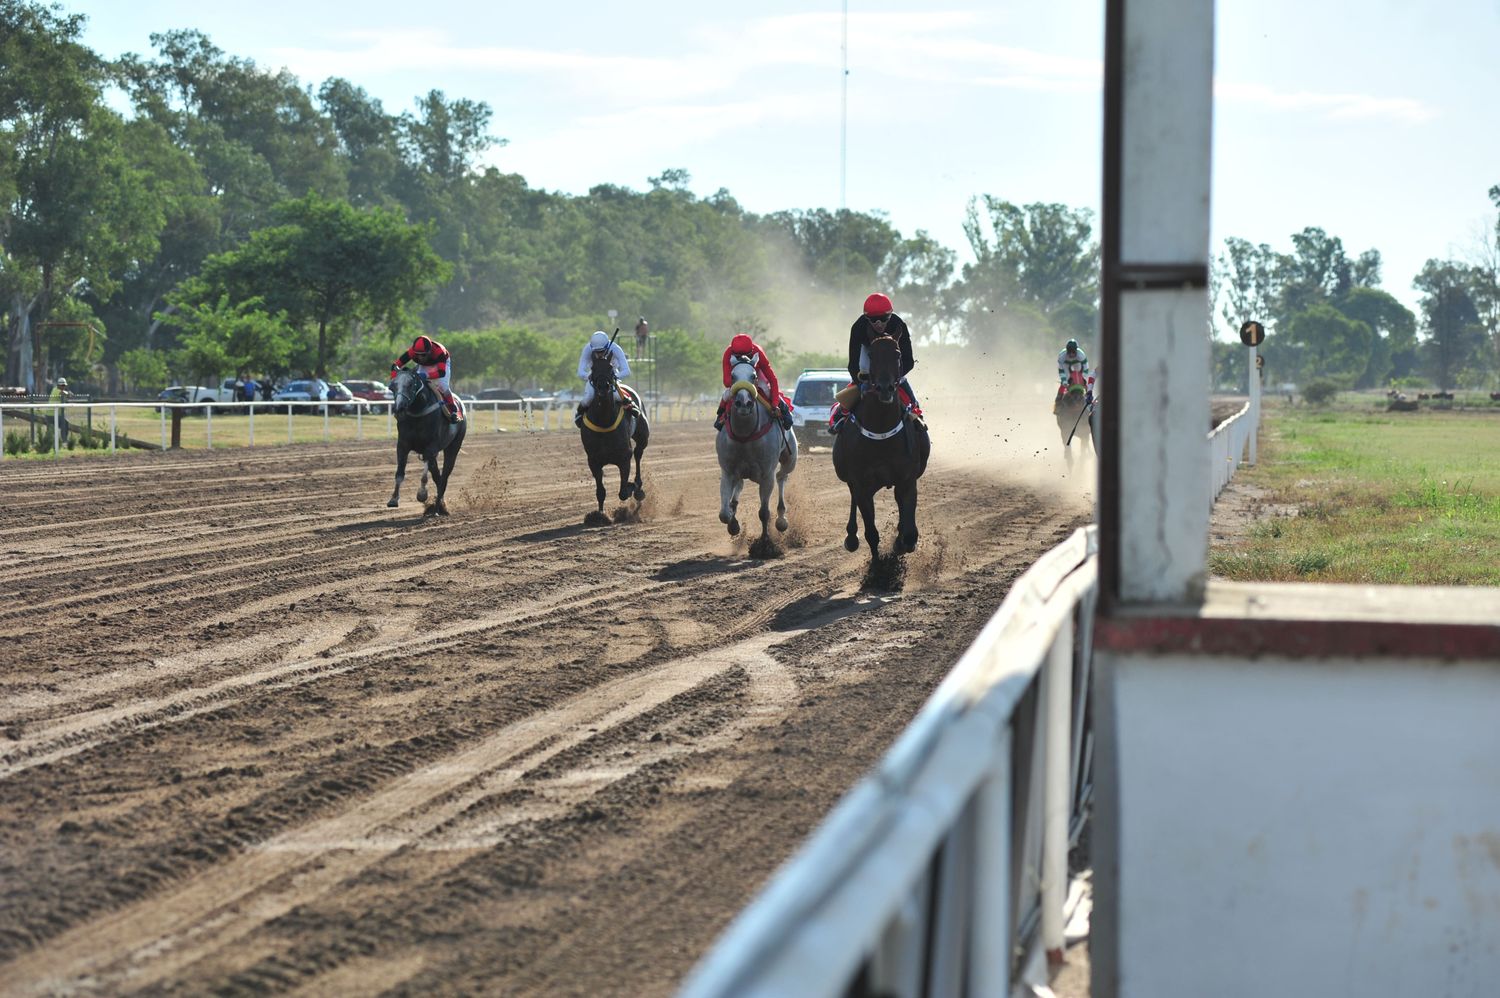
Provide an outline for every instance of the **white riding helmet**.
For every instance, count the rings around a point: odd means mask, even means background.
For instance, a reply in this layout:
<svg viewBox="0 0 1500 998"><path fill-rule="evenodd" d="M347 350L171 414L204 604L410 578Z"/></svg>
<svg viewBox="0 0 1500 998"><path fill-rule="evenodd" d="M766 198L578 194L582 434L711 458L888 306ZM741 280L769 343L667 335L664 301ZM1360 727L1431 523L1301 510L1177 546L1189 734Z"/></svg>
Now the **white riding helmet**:
<svg viewBox="0 0 1500 998"><path fill-rule="evenodd" d="M594 351L603 351L608 349L610 345L610 338L608 334L601 330L593 333L589 341L590 349Z"/></svg>

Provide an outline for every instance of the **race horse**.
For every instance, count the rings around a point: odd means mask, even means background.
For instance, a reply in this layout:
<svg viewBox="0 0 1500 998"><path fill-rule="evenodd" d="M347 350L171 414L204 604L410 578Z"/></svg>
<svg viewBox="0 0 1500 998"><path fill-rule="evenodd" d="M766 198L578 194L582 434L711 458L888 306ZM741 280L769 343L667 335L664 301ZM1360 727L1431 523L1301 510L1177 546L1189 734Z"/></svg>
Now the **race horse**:
<svg viewBox="0 0 1500 998"><path fill-rule="evenodd" d="M1094 439L1093 424L1096 401L1086 400L1086 387L1081 384L1073 384L1055 400L1053 409L1059 431L1068 470L1072 472L1074 461L1074 449L1071 443L1076 443L1080 452L1086 457L1091 450L1097 457L1097 446Z"/></svg>
<svg viewBox="0 0 1500 998"><path fill-rule="evenodd" d="M769 400L757 389L753 364L741 360L731 368L731 401L728 416L717 437L716 450L721 472L721 507L718 518L728 526L729 535L734 536L740 532L737 509L743 484L747 480L758 483L760 495L759 516L763 538L768 531L770 518L769 501L773 485L777 492L776 528L784 533L788 528L784 493L786 479L796 466L798 454L797 440L793 432L783 428L773 409L778 400Z"/></svg>
<svg viewBox="0 0 1500 998"><path fill-rule="evenodd" d="M632 388L619 385L608 352L595 352L589 378L595 395L584 413L581 429L582 442L595 483L598 514L602 516L606 490L603 480L603 471L606 466L618 466L620 473L620 501L644 499L640 468L641 456L649 441L649 426L640 397ZM621 391L633 402L633 412L622 401ZM635 476L633 484L629 479L632 455L635 463Z"/></svg>
<svg viewBox="0 0 1500 998"><path fill-rule="evenodd" d="M834 440L832 458L837 477L848 485L851 501L844 545L849 552L857 551L856 512L863 518L865 538L873 558L879 558L879 534L875 521L875 493L886 488L893 488L899 512L896 554L914 551L918 537L916 518L918 480L924 473L930 453L930 439L924 423L905 409L898 392L901 356L898 340L884 335L868 343L869 375L860 385L860 396Z"/></svg>
<svg viewBox="0 0 1500 998"><path fill-rule="evenodd" d="M420 454L425 464L416 500L426 503L429 474L436 486L435 513L448 515L444 500L447 483L466 433L467 419L450 424L442 411L442 401L438 393L415 371L403 368L392 382L393 401L392 407L397 429L395 487L387 507L397 507L408 455L411 451ZM439 472L436 456L443 454L443 466Z"/></svg>

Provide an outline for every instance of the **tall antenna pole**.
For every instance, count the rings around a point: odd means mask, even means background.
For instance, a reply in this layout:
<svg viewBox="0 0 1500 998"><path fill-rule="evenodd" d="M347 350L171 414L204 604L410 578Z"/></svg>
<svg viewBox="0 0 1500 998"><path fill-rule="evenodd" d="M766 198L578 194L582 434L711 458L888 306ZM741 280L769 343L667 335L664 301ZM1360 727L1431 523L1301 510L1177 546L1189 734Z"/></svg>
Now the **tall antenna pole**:
<svg viewBox="0 0 1500 998"><path fill-rule="evenodd" d="M842 212L846 207L848 82L848 1L843 0L841 49L842 61L841 94L840 159L840 196L839 207Z"/></svg>
<svg viewBox="0 0 1500 998"><path fill-rule="evenodd" d="M847 296L847 256L843 243L843 227L846 223L847 151L847 120L848 98L848 0L842 2L841 48L842 64L841 87L840 157L840 191L838 224L840 261L840 281L839 294L840 300Z"/></svg>

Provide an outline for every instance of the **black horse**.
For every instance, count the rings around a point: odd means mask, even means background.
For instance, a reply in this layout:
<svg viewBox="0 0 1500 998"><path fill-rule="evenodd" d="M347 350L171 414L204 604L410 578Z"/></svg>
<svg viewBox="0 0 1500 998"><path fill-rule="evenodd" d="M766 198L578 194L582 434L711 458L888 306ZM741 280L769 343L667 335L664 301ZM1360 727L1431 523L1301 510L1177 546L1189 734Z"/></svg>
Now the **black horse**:
<svg viewBox="0 0 1500 998"><path fill-rule="evenodd" d="M849 552L857 551L856 510L863 518L866 539L873 558L879 558L879 534L875 521L874 496L880 489L893 488L899 512L897 554L914 550L919 536L916 521L917 481L925 471L930 452L930 439L924 423L907 413L898 393L901 354L897 339L883 335L868 345L869 378L861 383L861 395L834 441L832 459L837 477L848 485L851 498L845 546Z"/></svg>
<svg viewBox="0 0 1500 998"><path fill-rule="evenodd" d="M414 451L420 454L425 464L417 496L419 502L426 502L429 473L436 486L435 513L448 515L443 498L447 483L466 433L467 420L449 424L442 410L442 401L437 392L412 370L402 370L392 384L394 413L397 430L395 487L387 507L398 507L400 489L404 478L408 454ZM437 462L438 453L443 454L443 466L440 473Z"/></svg>
<svg viewBox="0 0 1500 998"><path fill-rule="evenodd" d="M649 441L649 427L639 395L631 387L619 385L608 351L593 354L590 381L595 395L585 411L581 429L582 442L595 483L598 513L602 515L606 492L602 470L608 465L618 466L620 473L620 500L644 500L640 468L641 456ZM628 411L619 397L619 391L624 391L633 402L634 412ZM635 463L635 476L633 484L629 479L632 455Z"/></svg>

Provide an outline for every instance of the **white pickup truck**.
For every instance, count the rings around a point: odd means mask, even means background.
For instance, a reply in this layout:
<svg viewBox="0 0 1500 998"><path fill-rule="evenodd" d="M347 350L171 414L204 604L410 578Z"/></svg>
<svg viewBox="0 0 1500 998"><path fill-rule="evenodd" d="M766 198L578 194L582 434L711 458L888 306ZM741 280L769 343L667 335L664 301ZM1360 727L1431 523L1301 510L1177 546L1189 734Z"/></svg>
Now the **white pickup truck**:
<svg viewBox="0 0 1500 998"><path fill-rule="evenodd" d="M214 403L235 401L232 388L223 390L202 386L169 386L158 394L158 401L172 403Z"/></svg>

